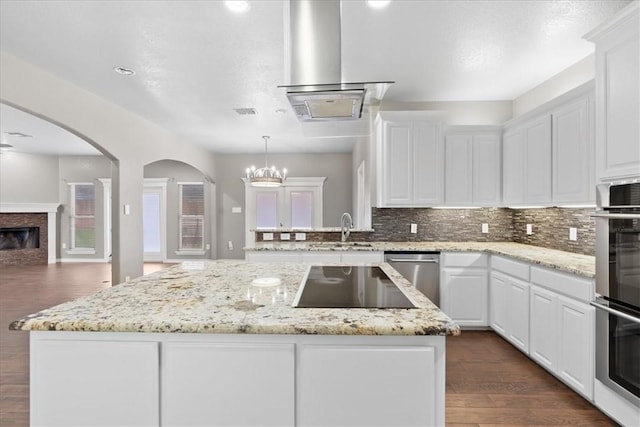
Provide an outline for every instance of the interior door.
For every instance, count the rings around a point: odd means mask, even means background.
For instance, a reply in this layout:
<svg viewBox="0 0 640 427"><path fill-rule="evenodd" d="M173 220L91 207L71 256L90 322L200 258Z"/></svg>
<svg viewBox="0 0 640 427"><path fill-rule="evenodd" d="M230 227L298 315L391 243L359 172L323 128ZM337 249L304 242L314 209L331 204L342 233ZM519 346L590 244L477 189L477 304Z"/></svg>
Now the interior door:
<svg viewBox="0 0 640 427"><path fill-rule="evenodd" d="M145 262L162 262L166 257L166 236L165 213L165 196L163 187L148 186L144 188L143 197L143 241L144 253L143 258Z"/></svg>

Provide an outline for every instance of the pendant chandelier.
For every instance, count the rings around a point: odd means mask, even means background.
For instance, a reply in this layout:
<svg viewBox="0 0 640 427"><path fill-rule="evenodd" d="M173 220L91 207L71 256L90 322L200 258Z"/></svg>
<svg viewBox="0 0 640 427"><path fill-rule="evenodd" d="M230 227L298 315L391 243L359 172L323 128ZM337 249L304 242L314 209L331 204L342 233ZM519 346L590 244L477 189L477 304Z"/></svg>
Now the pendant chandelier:
<svg viewBox="0 0 640 427"><path fill-rule="evenodd" d="M265 143L265 166L262 168L256 169L254 165L246 169L246 176L249 181L251 186L258 187L277 187L282 185L283 181L286 177L286 169L283 169L282 173L274 166L268 168L268 144L269 136L263 136Z"/></svg>

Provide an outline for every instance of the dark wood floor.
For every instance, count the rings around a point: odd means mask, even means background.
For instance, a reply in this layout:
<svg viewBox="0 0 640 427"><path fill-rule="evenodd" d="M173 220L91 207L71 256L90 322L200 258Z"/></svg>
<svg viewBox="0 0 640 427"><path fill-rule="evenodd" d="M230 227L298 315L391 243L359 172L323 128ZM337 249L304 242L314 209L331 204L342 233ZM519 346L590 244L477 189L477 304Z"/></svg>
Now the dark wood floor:
<svg viewBox="0 0 640 427"><path fill-rule="evenodd" d="M493 332L464 332L461 336L449 338L447 342L447 385L446 408L447 426L574 426L616 426L608 418ZM11 427L29 426L29 352L28 333L7 330L9 323L17 318L78 297L94 293L110 285L110 266L106 264L55 264L42 266L0 268L0 426ZM145 274L163 267L163 264L147 264Z"/></svg>

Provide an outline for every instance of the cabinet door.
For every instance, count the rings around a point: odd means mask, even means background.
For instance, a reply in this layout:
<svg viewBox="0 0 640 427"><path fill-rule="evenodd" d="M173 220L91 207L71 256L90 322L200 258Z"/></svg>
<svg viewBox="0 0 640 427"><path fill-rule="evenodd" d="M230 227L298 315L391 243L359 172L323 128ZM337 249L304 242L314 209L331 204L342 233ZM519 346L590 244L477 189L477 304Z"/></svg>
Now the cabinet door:
<svg viewBox="0 0 640 427"><path fill-rule="evenodd" d="M442 425L444 421L435 419L437 399L434 392L437 382L434 376L435 360L435 349L431 347L388 347L305 345L300 352L297 407L297 426L422 426Z"/></svg>
<svg viewBox="0 0 640 427"><path fill-rule="evenodd" d="M518 348L528 355L529 349L529 284L514 278L509 278L509 284L507 290L507 338Z"/></svg>
<svg viewBox="0 0 640 427"><path fill-rule="evenodd" d="M491 275L489 299L489 310L490 314L489 319L491 328L498 333L506 337L507 312L506 299L508 283L508 277L499 272L492 272Z"/></svg>
<svg viewBox="0 0 640 427"><path fill-rule="evenodd" d="M585 96L576 101L553 112L552 116L553 124L553 202L570 203L595 203L595 197L591 190L595 188L595 183L593 179L592 166L593 150L589 102L589 97Z"/></svg>
<svg viewBox="0 0 640 427"><path fill-rule="evenodd" d="M487 292L488 288L487 271L478 269L443 269L442 286L442 310L457 323L461 326L488 326Z"/></svg>
<svg viewBox="0 0 640 427"><path fill-rule="evenodd" d="M102 425L123 426L127 425L146 426L158 426L160 421L159 395L159 357L158 344L153 342L142 342L37 340L31 339L31 425L44 426L89 426Z"/></svg>
<svg viewBox="0 0 640 427"><path fill-rule="evenodd" d="M445 139L445 203L449 206L469 206L473 203L472 186L472 135L447 135Z"/></svg>
<svg viewBox="0 0 640 427"><path fill-rule="evenodd" d="M551 120L550 115L545 115L528 124L525 129L525 144L524 148L525 168L525 187L524 202L528 204L531 203L551 203Z"/></svg>
<svg viewBox="0 0 640 427"><path fill-rule="evenodd" d="M472 180L473 186L472 190L474 206L495 206L500 204L501 200L502 165L501 158L501 147L499 135L477 135L473 137L472 150L473 163L472 168Z"/></svg>
<svg viewBox="0 0 640 427"><path fill-rule="evenodd" d="M341 256L339 252L334 252L330 251L326 252L319 252L312 251L301 253L301 261L304 263L310 263L337 262L341 262Z"/></svg>
<svg viewBox="0 0 640 427"><path fill-rule="evenodd" d="M413 202L413 162L414 160L412 126L411 122L385 122L385 134L383 154L383 196L385 205L411 205Z"/></svg>
<svg viewBox="0 0 640 427"><path fill-rule="evenodd" d="M295 422L295 373L295 353L293 344L238 344L167 343L163 356L162 426L246 426L250 425L271 426L293 426Z"/></svg>
<svg viewBox="0 0 640 427"><path fill-rule="evenodd" d="M522 204L524 200L524 133L522 129L510 131L504 135L503 148L503 204L507 205L518 204Z"/></svg>
<svg viewBox="0 0 640 427"><path fill-rule="evenodd" d="M555 373L557 367L558 339L559 335L558 330L558 298L557 294L535 286L531 286L530 299L530 355L538 364Z"/></svg>
<svg viewBox="0 0 640 427"><path fill-rule="evenodd" d="M356 263L380 263L384 261L384 256L382 252L369 252L364 251L360 252L343 252L341 255L341 262Z"/></svg>
<svg viewBox="0 0 640 427"><path fill-rule="evenodd" d="M594 312L596 308L559 295L559 322L558 326L560 333L558 363L558 375L575 390L589 399L593 397L594 367L594 356L595 352L594 341Z"/></svg>
<svg viewBox="0 0 640 427"><path fill-rule="evenodd" d="M413 142L414 146L413 159L413 200L415 205L426 207L443 204L443 188L444 142L442 137L440 124L436 123L418 121L413 123Z"/></svg>
<svg viewBox="0 0 640 427"><path fill-rule="evenodd" d="M596 140L597 152L597 175L600 180L608 180L640 176L640 128L637 121L640 116L640 41L638 33L639 21L636 13L633 19L628 19L624 25L609 34L609 38L598 43L596 50L596 88L598 97L596 106L597 132Z"/></svg>

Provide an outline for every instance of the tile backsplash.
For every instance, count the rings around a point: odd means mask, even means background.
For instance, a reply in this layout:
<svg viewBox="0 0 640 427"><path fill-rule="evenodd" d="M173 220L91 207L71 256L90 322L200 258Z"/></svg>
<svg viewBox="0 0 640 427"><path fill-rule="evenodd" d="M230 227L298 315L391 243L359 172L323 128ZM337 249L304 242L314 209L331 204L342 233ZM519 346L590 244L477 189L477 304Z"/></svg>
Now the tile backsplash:
<svg viewBox="0 0 640 427"><path fill-rule="evenodd" d="M376 231L368 236L371 240L390 241L511 241L513 234L513 220L510 209L493 208L471 209L441 209L419 208L373 208L372 213L372 228ZM410 233L410 224L417 224L417 234ZM482 223L488 224L488 233L482 234Z"/></svg>
<svg viewBox="0 0 640 427"><path fill-rule="evenodd" d="M594 208L577 209L573 208L545 208L541 209L512 209L514 229L513 241L543 247L588 255L595 255L595 220L588 215L594 212ZM575 227L577 231L577 241L569 240L569 227ZM533 235L526 235L526 224L532 224Z"/></svg>
<svg viewBox="0 0 640 427"><path fill-rule="evenodd" d="M595 255L595 221L588 216L595 209L555 208L531 209L488 208L472 209L389 208L373 208L372 213L372 228L376 231L368 235L369 240L404 241L510 241L589 255ZM577 241L569 240L569 227L577 227ZM526 235L526 224L532 224L533 235ZM410 226L417 223L417 234L410 233ZM488 225L488 233L481 233L483 223Z"/></svg>

